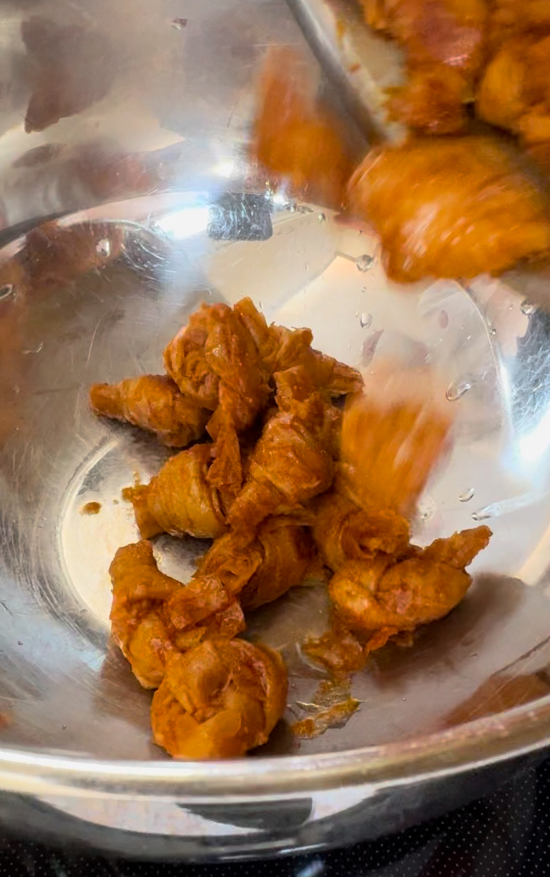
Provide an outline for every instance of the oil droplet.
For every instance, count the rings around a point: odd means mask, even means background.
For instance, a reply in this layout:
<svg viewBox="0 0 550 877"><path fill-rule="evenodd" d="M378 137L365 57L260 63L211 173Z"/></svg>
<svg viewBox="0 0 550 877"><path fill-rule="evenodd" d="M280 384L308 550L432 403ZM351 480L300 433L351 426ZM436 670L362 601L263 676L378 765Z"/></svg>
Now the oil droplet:
<svg viewBox="0 0 550 877"><path fill-rule="evenodd" d="M96 247L96 252L101 256L108 257L110 256L111 248L110 241L107 239L101 239L98 243Z"/></svg>
<svg viewBox="0 0 550 877"><path fill-rule="evenodd" d="M365 254L356 259L356 266L359 271L363 273L369 270L373 263L373 257L369 255Z"/></svg>
<svg viewBox="0 0 550 877"><path fill-rule="evenodd" d="M372 315L368 313L363 313L360 318L360 324L362 328L368 328L372 325L373 319Z"/></svg>
<svg viewBox="0 0 550 877"><path fill-rule="evenodd" d="M23 355L30 355L37 354L41 352L44 346L44 342L40 342L37 346L33 348L23 349L22 351Z"/></svg>
<svg viewBox="0 0 550 877"><path fill-rule="evenodd" d="M480 510L473 512L471 516L474 521L477 522L486 520L492 517L491 512L485 509L480 509Z"/></svg>
<svg viewBox="0 0 550 877"><path fill-rule="evenodd" d="M0 301L9 298L15 294L15 288L13 284L5 284L0 287Z"/></svg>
<svg viewBox="0 0 550 877"><path fill-rule="evenodd" d="M86 515L97 515L101 510L101 503L92 501L85 504L80 510L81 514Z"/></svg>
<svg viewBox="0 0 550 877"><path fill-rule="evenodd" d="M459 496L459 501L464 503L470 501L474 496L475 492L474 488L470 488Z"/></svg>
<svg viewBox="0 0 550 877"><path fill-rule="evenodd" d="M534 313L537 309L535 305L531 303L527 298L522 303L520 307L521 312L526 315L530 315Z"/></svg>
<svg viewBox="0 0 550 877"><path fill-rule="evenodd" d="M322 223L326 221L326 215L323 213L319 213L318 216L318 221Z"/></svg>
<svg viewBox="0 0 550 877"><path fill-rule="evenodd" d="M449 402L453 402L458 400L466 394L472 387L472 383L466 380L464 381L458 381L451 383L446 392L446 397Z"/></svg>
<svg viewBox="0 0 550 877"><path fill-rule="evenodd" d="M171 25L175 30L180 30L184 29L187 25L189 19L183 18L176 18L171 21Z"/></svg>

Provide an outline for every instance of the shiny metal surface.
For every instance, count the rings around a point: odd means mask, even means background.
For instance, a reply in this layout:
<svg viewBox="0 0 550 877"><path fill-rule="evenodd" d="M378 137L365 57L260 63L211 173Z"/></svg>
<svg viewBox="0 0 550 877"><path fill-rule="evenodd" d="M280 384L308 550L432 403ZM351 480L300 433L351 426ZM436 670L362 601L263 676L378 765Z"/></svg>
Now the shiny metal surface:
<svg viewBox="0 0 550 877"><path fill-rule="evenodd" d="M232 857L341 843L405 826L480 791L481 773L467 773L540 748L550 733L550 605L548 598L550 551L550 318L517 293L524 276L497 282L481 278L467 289L459 283L426 283L404 292L383 277L374 236L338 222L328 210L271 196L264 177L247 164L246 151L256 75L269 45L296 45L309 69L319 72L290 13L280 0L119 2L77 1L2 5L0 180L5 244L0 255L0 744L0 817L49 835L75 834L96 846L137 854ZM267 748L248 760L209 765L171 762L151 743L148 716L150 694L140 689L120 655L109 646L109 561L118 546L137 537L121 488L156 469L164 453L137 432L96 420L87 408L88 384L161 368L161 349L201 299L233 301L252 295L269 319L313 328L317 347L371 372L388 352L408 364L430 360L447 379L447 400L458 412L454 453L424 496L415 535L423 542L486 517L496 536L476 563L476 585L462 607L423 635L411 650L378 654L352 687L362 706L347 725L308 743L294 738L288 729L315 692L320 672L304 662L299 646L305 635L322 630L326 607L322 591L302 590L256 616L250 630L283 651L292 673L288 715ZM103 95L72 92L73 114L38 131L28 101L50 72L70 69L76 49L90 71L104 61ZM198 546L166 540L158 543L164 568L184 579ZM20 233L51 214L65 214L53 243L40 232ZM21 40L22 24L41 17L39 53ZM102 503L98 516L80 513L90 501ZM504 775L502 766L483 775L488 782Z"/></svg>

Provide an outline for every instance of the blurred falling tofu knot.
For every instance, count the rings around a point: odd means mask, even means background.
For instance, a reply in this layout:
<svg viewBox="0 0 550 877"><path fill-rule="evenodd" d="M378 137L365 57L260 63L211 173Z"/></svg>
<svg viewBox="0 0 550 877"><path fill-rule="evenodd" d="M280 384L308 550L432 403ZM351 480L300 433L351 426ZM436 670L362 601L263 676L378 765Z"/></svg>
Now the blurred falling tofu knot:
<svg viewBox="0 0 550 877"><path fill-rule="evenodd" d="M523 35L507 41L490 60L484 71L478 87L476 98L476 111L479 117L489 123L516 133L520 132L520 119L541 100L531 102L528 86L529 78L528 72L530 60L529 56L537 44L537 38ZM533 79L538 74L533 70Z"/></svg>
<svg viewBox="0 0 550 877"><path fill-rule="evenodd" d="M212 445L200 444L171 457L150 483L130 490L138 527L143 538L150 538L163 532L176 536L190 535L199 538L216 538L225 532L225 519L217 490L208 482L208 472L212 457Z"/></svg>
<svg viewBox="0 0 550 877"><path fill-rule="evenodd" d="M546 197L508 149L491 137L474 136L465 138L431 138L412 140L401 146L377 149L370 152L352 178L348 190L350 208L358 217L371 222L381 238L384 266L389 277L400 282L414 282L428 276L444 278L470 278L486 273L498 275L521 260L542 256L550 251L550 214Z"/></svg>
<svg viewBox="0 0 550 877"><path fill-rule="evenodd" d="M399 515L410 517L414 514L417 502L430 476L450 447L450 432L453 420L451 408L446 401L444 391L433 374L426 369L402 369L388 365L381 368L366 384L365 393L350 398L344 413L341 436L341 476L338 490L368 512L373 507L392 510Z"/></svg>
<svg viewBox="0 0 550 877"><path fill-rule="evenodd" d="M92 410L99 415L126 422L155 434L162 443L169 447L182 448L203 437L210 413L182 394L175 383L166 376L148 375L142 377L124 380L117 384L94 384L89 391Z"/></svg>
<svg viewBox="0 0 550 877"><path fill-rule="evenodd" d="M466 103L472 100L475 85L485 58L485 47L488 7L486 0L360 0L364 7L366 20L370 27L394 39L403 48L407 82L403 87L394 90L389 105L390 114L412 128L431 134L450 134L459 132L467 125Z"/></svg>
<svg viewBox="0 0 550 877"><path fill-rule="evenodd" d="M290 188L291 193L313 202L337 209L341 207L347 181L353 169L349 152L341 137L342 123L327 110L319 106L311 93L312 89L299 59L290 50L279 49L270 51L260 90L258 113L253 131L252 155L275 181Z"/></svg>
<svg viewBox="0 0 550 877"><path fill-rule="evenodd" d="M238 757L266 742L271 732L282 716L286 705L287 687L287 673L281 658L269 649L237 639L232 641L207 641L183 655L175 655L168 664L164 681L153 699L151 718L155 742L175 757L185 759L209 759Z"/></svg>
<svg viewBox="0 0 550 877"><path fill-rule="evenodd" d="M489 528L482 526L455 534L448 539L440 539L424 550L411 546L408 558L394 559L381 553L371 561L351 561L340 567L329 585L330 597L343 624L350 629L365 636L384 630L394 633L430 623L444 617L461 602L473 581L464 568L488 545L491 535Z"/></svg>
<svg viewBox="0 0 550 877"><path fill-rule="evenodd" d="M515 0L491 0L490 7L489 32L488 36L490 55L494 55L501 45L512 37L530 33L536 35L543 36L550 33L550 6L546 0L522 0L521 4Z"/></svg>
<svg viewBox="0 0 550 877"><path fill-rule="evenodd" d="M523 33L519 30L510 38L504 41L486 66L477 92L476 103L477 114L485 121L519 135L522 144L542 170L548 173L548 149L550 145L550 90L549 86L550 68L550 7L546 1L540 4L546 7L546 27L543 32ZM540 161L541 149L546 160Z"/></svg>
<svg viewBox="0 0 550 877"><path fill-rule="evenodd" d="M407 84L389 90L387 108L389 117L407 125L410 129L438 135L454 134L463 130L467 121L465 106L470 93L466 80L455 68L438 65L424 65L410 71Z"/></svg>

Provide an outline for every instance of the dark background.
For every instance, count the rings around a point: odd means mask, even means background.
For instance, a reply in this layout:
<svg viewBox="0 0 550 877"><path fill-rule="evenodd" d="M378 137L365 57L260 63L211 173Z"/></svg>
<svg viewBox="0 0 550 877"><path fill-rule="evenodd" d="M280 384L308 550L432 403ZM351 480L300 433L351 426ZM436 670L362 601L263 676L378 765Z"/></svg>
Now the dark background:
<svg viewBox="0 0 550 877"><path fill-rule="evenodd" d="M340 850L296 856L273 861L202 865L127 862L117 859L109 859L23 841L0 831L0 877L179 877L316 877L453 877L527 877L550 874L550 755L543 762L526 769L512 782L488 798L479 800L444 817L426 822L401 834Z"/></svg>

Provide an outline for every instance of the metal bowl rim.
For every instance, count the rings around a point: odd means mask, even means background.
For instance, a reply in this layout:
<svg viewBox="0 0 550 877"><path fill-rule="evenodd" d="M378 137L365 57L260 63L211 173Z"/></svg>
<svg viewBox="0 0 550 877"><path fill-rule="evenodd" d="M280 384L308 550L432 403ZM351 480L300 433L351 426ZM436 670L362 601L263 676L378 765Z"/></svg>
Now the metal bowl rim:
<svg viewBox="0 0 550 877"><path fill-rule="evenodd" d="M83 795L105 794L119 796L214 798L220 796L249 797L303 796L316 791L327 791L349 786L391 787L460 773L533 752L545 746L550 738L550 696L542 699L535 705L529 704L444 731L400 742L336 753L241 759L223 762L152 761L148 762L99 760L67 755L41 754L36 750L0 748L0 787L13 791Z"/></svg>

